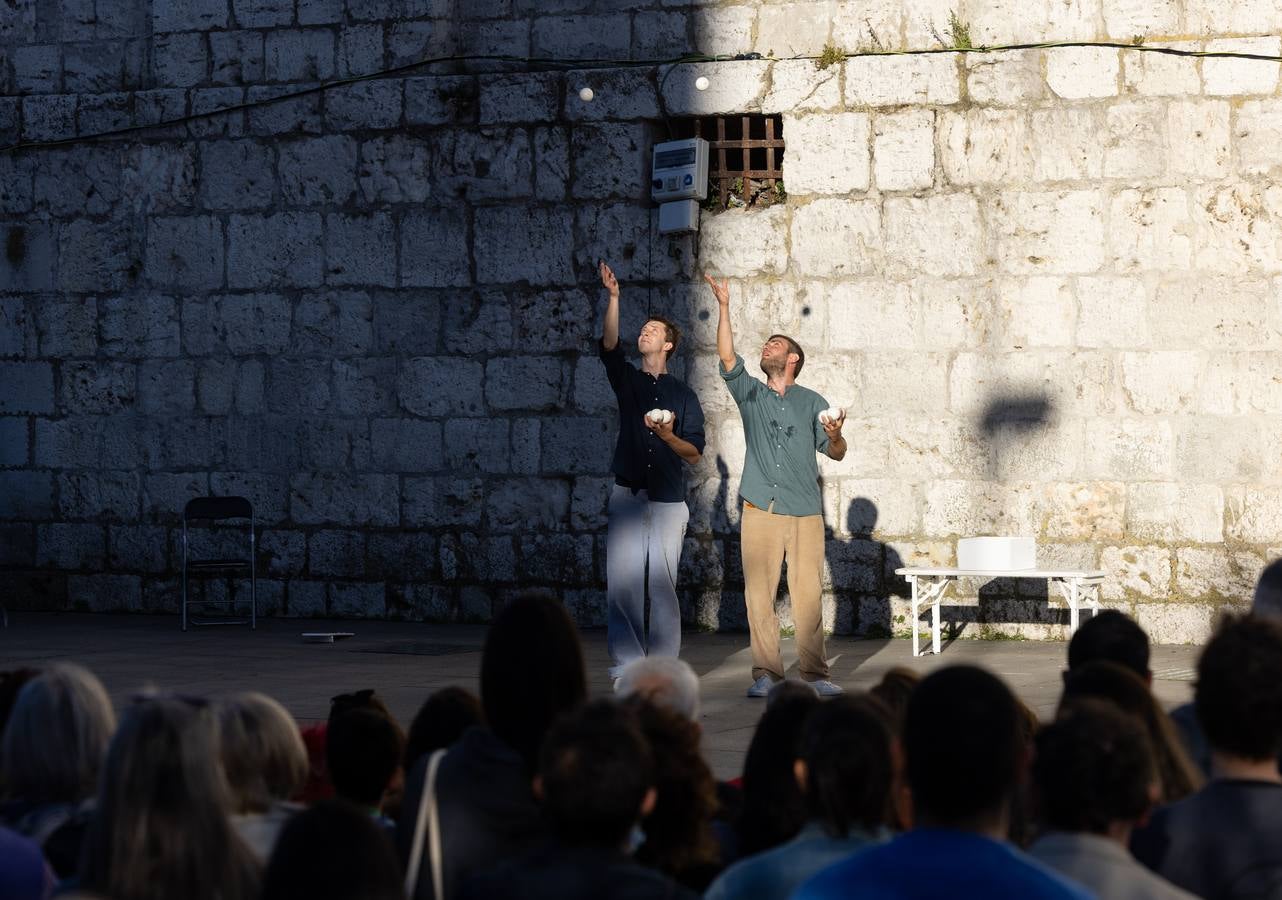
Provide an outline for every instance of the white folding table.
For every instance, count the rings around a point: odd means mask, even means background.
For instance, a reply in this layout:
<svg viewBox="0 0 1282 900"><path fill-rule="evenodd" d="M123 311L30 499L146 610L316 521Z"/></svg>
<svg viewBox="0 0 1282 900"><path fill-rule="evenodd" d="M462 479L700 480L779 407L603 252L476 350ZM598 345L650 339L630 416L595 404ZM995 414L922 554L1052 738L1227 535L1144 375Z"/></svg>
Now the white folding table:
<svg viewBox="0 0 1282 900"><path fill-rule="evenodd" d="M954 568L903 567L895 570L896 574L904 577L911 585L911 611L913 638L913 656L919 656L923 652L918 643L919 618L924 604L929 604L931 609L932 653L940 653L941 626L940 621L940 603L949 586L961 578L1027 578L1044 580L1059 587L1070 613L1070 635L1078 628L1079 612L1083 604L1095 615L1100 611L1099 588L1107 573L1101 570L1055 570L1033 569L1011 570L973 570Z"/></svg>

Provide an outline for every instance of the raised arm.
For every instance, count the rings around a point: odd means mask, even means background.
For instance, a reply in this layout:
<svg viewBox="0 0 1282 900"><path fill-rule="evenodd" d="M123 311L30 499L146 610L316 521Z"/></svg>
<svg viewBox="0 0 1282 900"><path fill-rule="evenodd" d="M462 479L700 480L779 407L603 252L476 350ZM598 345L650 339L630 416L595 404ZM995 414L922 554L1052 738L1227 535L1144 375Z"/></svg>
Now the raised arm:
<svg viewBox="0 0 1282 900"><path fill-rule="evenodd" d="M705 279L713 291L719 306L719 316L717 334L717 351L723 367L727 372L734 367L736 356L734 348L729 308L729 292L728 281L724 280L718 283L714 278L709 275L705 274Z"/></svg>
<svg viewBox="0 0 1282 900"><path fill-rule="evenodd" d="M602 336L602 344L605 350L611 351L617 346L619 338L619 287L617 279L608 265L602 259L599 263L599 272L603 286L607 289L609 299L604 318Z"/></svg>

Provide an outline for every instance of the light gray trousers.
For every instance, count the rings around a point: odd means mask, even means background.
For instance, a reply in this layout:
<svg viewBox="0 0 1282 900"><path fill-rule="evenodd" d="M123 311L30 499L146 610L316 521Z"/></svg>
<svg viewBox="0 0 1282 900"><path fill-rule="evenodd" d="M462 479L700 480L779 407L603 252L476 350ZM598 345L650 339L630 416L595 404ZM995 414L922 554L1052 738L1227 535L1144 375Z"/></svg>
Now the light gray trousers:
<svg viewBox="0 0 1282 900"><path fill-rule="evenodd" d="M686 502L657 502L649 500L645 490L635 494L628 488L615 484L609 500L607 546L608 647L613 664L609 675L616 678L623 665L647 654L673 656L679 655L681 637L681 615L676 590L679 563L689 512ZM645 602L648 587L650 602L649 632L645 628Z"/></svg>

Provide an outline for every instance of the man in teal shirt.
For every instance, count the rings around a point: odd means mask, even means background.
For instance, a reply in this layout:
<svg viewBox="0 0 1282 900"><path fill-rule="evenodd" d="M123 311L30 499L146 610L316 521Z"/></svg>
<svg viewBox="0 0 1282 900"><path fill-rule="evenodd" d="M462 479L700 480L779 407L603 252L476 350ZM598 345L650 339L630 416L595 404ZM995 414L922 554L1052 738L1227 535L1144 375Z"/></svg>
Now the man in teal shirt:
<svg viewBox="0 0 1282 900"><path fill-rule="evenodd" d="M746 454L740 490L742 500L741 545L753 667L749 697L765 697L773 684L785 676L779 648L779 622L773 606L784 561L788 563L788 589L792 604L801 676L826 697L843 691L829 679L822 622L821 587L825 540L816 452L840 461L848 449L841 431L845 416L820 420L829 403L819 394L794 382L804 364L804 351L791 337L775 334L763 346L760 364L766 381L748 375L742 357L735 352L729 314L729 283L705 276L719 304L717 344L721 373L740 411L746 439Z"/></svg>

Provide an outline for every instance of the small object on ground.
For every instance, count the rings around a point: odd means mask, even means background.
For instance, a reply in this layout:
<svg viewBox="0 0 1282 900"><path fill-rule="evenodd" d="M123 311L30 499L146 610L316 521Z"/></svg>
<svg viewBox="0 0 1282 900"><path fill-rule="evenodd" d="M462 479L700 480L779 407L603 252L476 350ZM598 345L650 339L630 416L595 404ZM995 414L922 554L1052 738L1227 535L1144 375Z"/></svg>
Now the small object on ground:
<svg viewBox="0 0 1282 900"><path fill-rule="evenodd" d="M301 636L304 643L331 643L354 636L354 632L304 632Z"/></svg>

